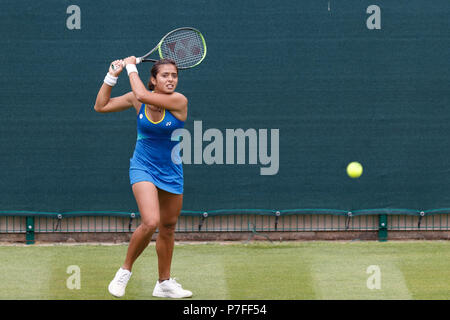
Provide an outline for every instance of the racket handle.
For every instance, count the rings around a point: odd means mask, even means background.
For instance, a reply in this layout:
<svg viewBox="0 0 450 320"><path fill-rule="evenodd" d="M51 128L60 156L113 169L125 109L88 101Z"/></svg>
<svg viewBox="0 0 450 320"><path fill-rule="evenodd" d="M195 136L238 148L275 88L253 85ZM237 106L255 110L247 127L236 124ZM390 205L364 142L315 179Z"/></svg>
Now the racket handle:
<svg viewBox="0 0 450 320"><path fill-rule="evenodd" d="M136 65L141 63L142 62L142 58L138 57L140 58L136 58ZM111 68L114 70L115 69L114 64L111 64ZM125 67L125 63L123 62L122 61L122 66Z"/></svg>
<svg viewBox="0 0 450 320"><path fill-rule="evenodd" d="M115 68L114 64L111 64L111 69L114 70L115 70ZM122 61L122 65L124 68L124 64Z"/></svg>

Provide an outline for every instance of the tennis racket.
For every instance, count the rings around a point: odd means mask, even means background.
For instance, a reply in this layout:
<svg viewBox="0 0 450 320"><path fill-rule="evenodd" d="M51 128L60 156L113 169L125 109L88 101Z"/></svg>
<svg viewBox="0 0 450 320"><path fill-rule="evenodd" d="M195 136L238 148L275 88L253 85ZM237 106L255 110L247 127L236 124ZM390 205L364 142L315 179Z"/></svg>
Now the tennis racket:
<svg viewBox="0 0 450 320"><path fill-rule="evenodd" d="M187 69L192 68L200 64L206 56L207 49L205 40L202 34L197 29L190 27L184 27L173 30L165 35L153 49L143 56L136 58L136 64L143 62L155 62L158 60L154 59L148 58L151 54L157 51L161 59L166 58L174 60L179 70L180 69ZM114 65L111 66L114 70Z"/></svg>

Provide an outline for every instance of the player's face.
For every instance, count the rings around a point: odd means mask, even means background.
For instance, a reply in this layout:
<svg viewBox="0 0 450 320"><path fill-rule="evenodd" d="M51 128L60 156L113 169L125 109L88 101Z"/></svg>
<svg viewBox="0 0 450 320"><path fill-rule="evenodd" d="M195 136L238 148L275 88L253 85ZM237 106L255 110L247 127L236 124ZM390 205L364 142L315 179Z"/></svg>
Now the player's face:
<svg viewBox="0 0 450 320"><path fill-rule="evenodd" d="M161 65L157 74L156 79L152 78L152 82L155 86L155 91L163 93L173 93L176 88L178 81L178 74L177 70L175 66L171 64L164 64L166 65Z"/></svg>

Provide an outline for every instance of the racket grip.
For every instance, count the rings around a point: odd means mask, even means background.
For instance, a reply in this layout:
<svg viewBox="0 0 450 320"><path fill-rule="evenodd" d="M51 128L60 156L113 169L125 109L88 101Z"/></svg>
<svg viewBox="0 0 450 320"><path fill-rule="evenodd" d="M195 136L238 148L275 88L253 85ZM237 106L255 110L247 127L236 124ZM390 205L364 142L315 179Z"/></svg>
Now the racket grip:
<svg viewBox="0 0 450 320"><path fill-rule="evenodd" d="M136 58L136 64L138 64L142 62L142 58ZM114 71L115 69L114 64L111 64L111 67ZM125 64L122 60L122 66L125 67Z"/></svg>

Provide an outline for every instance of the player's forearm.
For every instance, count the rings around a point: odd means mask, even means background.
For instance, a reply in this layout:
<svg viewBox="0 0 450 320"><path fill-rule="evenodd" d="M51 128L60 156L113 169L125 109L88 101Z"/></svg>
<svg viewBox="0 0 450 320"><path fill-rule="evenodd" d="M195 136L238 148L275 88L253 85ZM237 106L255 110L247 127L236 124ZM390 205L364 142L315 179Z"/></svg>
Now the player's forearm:
<svg viewBox="0 0 450 320"><path fill-rule="evenodd" d="M147 91L147 90L136 72L133 72L129 74L130 85L133 92L136 98L140 101L146 95Z"/></svg>
<svg viewBox="0 0 450 320"><path fill-rule="evenodd" d="M112 87L108 85L105 83L103 83L100 89L96 98L94 109L97 111L98 111L102 108L109 102L111 95Z"/></svg>

